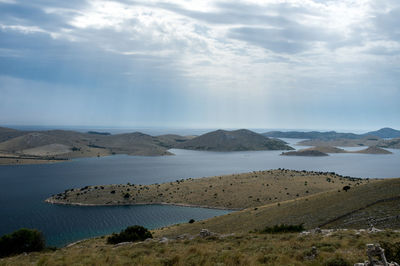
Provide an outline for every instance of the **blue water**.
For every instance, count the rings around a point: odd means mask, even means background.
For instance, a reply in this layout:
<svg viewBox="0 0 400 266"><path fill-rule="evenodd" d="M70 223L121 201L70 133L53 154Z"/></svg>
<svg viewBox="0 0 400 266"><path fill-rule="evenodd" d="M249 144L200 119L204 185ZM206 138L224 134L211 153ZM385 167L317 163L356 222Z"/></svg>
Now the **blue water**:
<svg viewBox="0 0 400 266"><path fill-rule="evenodd" d="M142 184L162 183L184 178L236 173L260 170L282 168L302 170L333 171L343 175L358 177L377 177L381 178L400 177L400 150L390 150L395 153L391 155L333 154L327 157L302 157L280 156L281 151L233 152L229 153L176 150L171 150L176 156L146 157L118 155L109 157L80 159L69 162L53 164L9 166L0 166L0 235L11 232L22 227L37 228L43 231L49 245L61 246L80 239L117 232L129 225L138 224L151 228L155 228L171 224L186 222L191 219L200 220L227 213L228 211L199 208L153 205L140 206L96 207L60 206L43 203L45 198L69 188L91 185L127 183Z"/></svg>

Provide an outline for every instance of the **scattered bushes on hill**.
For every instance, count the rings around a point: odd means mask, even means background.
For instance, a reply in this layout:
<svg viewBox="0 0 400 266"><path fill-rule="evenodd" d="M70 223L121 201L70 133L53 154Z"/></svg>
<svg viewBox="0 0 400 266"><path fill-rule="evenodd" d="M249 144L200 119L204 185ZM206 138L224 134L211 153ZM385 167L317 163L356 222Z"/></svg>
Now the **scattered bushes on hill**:
<svg viewBox="0 0 400 266"><path fill-rule="evenodd" d="M114 233L107 239L107 243L111 244L115 244L123 242L129 242L142 241L148 238L152 238L152 234L145 228L141 226L137 225L133 226L130 226L123 230L118 234Z"/></svg>
<svg viewBox="0 0 400 266"><path fill-rule="evenodd" d="M263 233L275 234L278 233L286 233L301 232L305 230L303 226L303 224L297 225L288 225L282 224L280 225L276 225L272 227L266 227L260 232Z"/></svg>
<svg viewBox="0 0 400 266"><path fill-rule="evenodd" d="M45 247L45 241L42 233L34 229L30 229L22 228L10 234L2 236L0 239L0 257L4 257L25 252L42 251Z"/></svg>

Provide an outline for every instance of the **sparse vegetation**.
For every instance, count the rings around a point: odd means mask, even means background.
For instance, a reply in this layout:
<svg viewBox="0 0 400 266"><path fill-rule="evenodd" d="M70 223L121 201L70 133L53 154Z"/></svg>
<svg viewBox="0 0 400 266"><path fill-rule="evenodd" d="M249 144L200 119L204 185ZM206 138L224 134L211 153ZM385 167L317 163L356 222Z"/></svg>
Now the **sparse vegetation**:
<svg viewBox="0 0 400 266"><path fill-rule="evenodd" d="M268 204L281 202L287 200L297 199L306 196L331 190L341 190L344 186L339 182L343 180L353 185L357 183L361 185L366 183L364 179L351 178L328 172L297 171L281 169L277 170L256 171L248 173L183 180L161 184L156 184L143 186L126 184L101 186L101 190L91 187L85 188L86 194L75 195L78 189L58 194L49 199L50 202L72 204L76 203L83 204L107 204L112 205L125 204L163 203L182 204L232 209L238 209L262 206ZM328 178L332 182L327 182Z"/></svg>
<svg viewBox="0 0 400 266"><path fill-rule="evenodd" d="M351 230L349 231L338 231L331 235L324 237L320 234L302 235L298 233L272 234L246 233L239 233L223 237L210 237L206 238L196 237L192 240L185 238L175 239L169 238L167 244L161 241L161 238L156 238L151 241L132 243L118 246L107 244L104 238L90 239L69 247L58 250L11 257L0 260L0 265L118 265L175 265L179 266L188 265L258 265L262 264L271 265L349 265L367 260L366 251L366 244L384 240L389 243L395 243L400 237L399 233L392 231L369 234L365 232L358 234ZM317 257L308 257L313 246L317 248Z"/></svg>
<svg viewBox="0 0 400 266"><path fill-rule="evenodd" d="M130 226L123 230L118 234L115 233L111 235L111 236L107 238L107 243L111 244L115 244L123 242L129 242L142 241L148 238L152 238L152 236L151 232L147 229L141 226L137 225L133 226Z"/></svg>
<svg viewBox="0 0 400 266"><path fill-rule="evenodd" d="M297 225L288 225L282 224L280 225L275 225L272 227L267 226L260 232L263 233L273 234L282 233L288 233L301 232L305 230L303 226L303 224Z"/></svg>

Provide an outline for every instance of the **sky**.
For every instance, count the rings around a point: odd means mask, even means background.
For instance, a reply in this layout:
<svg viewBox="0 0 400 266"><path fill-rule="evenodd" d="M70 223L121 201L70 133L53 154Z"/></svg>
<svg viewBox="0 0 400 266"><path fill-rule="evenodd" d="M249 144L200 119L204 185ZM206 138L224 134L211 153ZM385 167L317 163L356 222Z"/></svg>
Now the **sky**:
<svg viewBox="0 0 400 266"><path fill-rule="evenodd" d="M65 1L43 0L0 0L0 125L69 125L131 127L220 128L280 128L369 130L388 126L400 129L400 0L267 0L223 1L213 0L183 1L142 0L135 1L71 0Z"/></svg>

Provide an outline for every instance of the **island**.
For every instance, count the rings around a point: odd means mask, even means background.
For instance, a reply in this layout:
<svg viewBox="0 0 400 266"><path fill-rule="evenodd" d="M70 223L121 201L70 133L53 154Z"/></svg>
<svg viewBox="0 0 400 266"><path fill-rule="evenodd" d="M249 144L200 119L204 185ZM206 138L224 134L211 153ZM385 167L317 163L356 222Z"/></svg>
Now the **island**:
<svg viewBox="0 0 400 266"><path fill-rule="evenodd" d="M377 154L375 155L384 154L391 154L393 153L389 151L375 146L368 147L368 148L356 151L349 151L339 148L331 146L315 146L317 147L313 147L305 149L301 149L296 151L284 152L280 155L289 156L327 156L331 153L344 153L365 154Z"/></svg>
<svg viewBox="0 0 400 266"><path fill-rule="evenodd" d="M64 130L30 131L23 131L0 127L0 164L26 164L39 163L60 162L76 158L89 157L98 157L119 154L146 156L155 156L172 155L172 153L168 150L174 148L183 149L217 151L238 151L273 150L291 150L294 149L281 140L267 138L260 134L245 129L232 131L218 130L204 134L200 136L181 136L173 134L169 134L157 136L153 136L139 132L119 134L114 135L107 132L90 131L86 133Z"/></svg>

